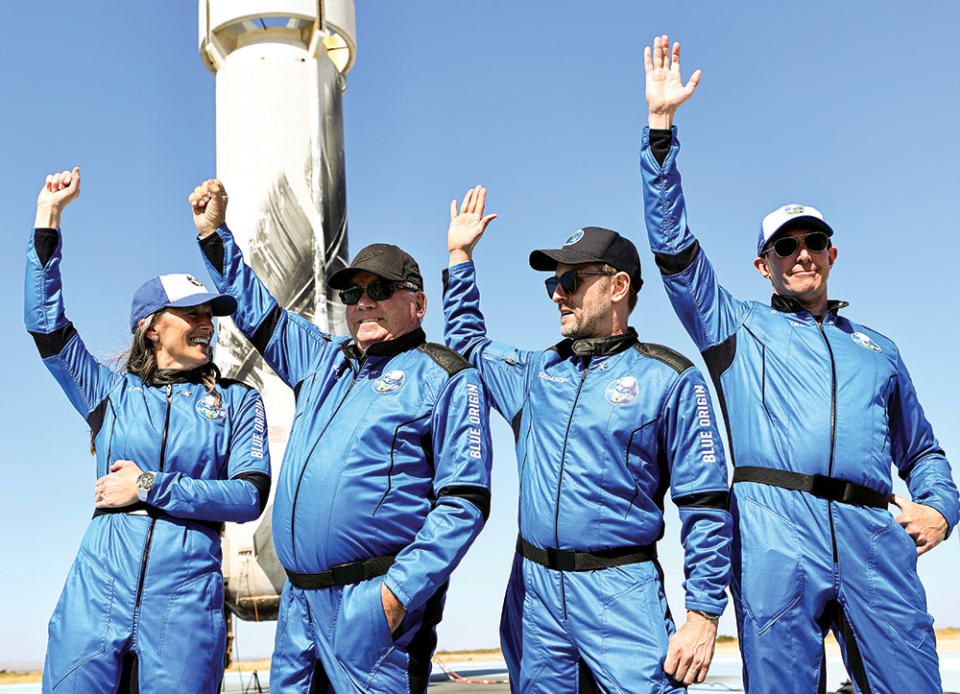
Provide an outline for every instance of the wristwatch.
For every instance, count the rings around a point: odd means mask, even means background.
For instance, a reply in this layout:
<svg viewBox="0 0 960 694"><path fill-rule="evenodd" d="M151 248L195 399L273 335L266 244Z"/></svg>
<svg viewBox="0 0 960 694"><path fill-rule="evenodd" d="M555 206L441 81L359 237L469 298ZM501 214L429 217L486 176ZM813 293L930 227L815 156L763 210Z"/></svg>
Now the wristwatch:
<svg viewBox="0 0 960 694"><path fill-rule="evenodd" d="M154 484L156 472L142 472L137 479L138 497L141 502L146 502L150 491Z"/></svg>
<svg viewBox="0 0 960 694"><path fill-rule="evenodd" d="M716 624L720 618L720 614L711 613L701 610L696 609L692 610L688 610L688 612L692 612L697 614Z"/></svg>

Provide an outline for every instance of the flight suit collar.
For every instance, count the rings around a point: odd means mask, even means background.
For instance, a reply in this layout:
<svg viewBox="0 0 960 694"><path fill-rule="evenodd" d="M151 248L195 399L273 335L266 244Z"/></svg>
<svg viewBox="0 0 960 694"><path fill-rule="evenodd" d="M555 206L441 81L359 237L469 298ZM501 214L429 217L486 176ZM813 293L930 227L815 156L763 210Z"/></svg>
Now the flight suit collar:
<svg viewBox="0 0 960 694"><path fill-rule="evenodd" d="M595 338L567 339L555 345L553 349L566 358L568 356L589 357L609 356L620 353L638 342L637 332L631 326L625 334Z"/></svg>
<svg viewBox="0 0 960 694"><path fill-rule="evenodd" d="M414 348L426 342L425 332L419 327L414 330L404 334L392 340L386 340L372 344L367 349L365 353L361 351L353 341L346 343L343 348L344 353L348 358L359 361L368 356L394 356Z"/></svg>
<svg viewBox="0 0 960 694"><path fill-rule="evenodd" d="M806 310L803 306L797 299L777 294L773 294L771 298L771 306L778 311L786 313L798 313ZM836 313L841 309L847 307L850 303L840 300L828 300L827 313Z"/></svg>
<svg viewBox="0 0 960 694"><path fill-rule="evenodd" d="M160 369L156 370L150 379L149 385L158 386L180 383L190 383L199 384L203 382L203 379L212 375L219 382L221 375L217 366L214 363L210 362L190 370L166 369Z"/></svg>

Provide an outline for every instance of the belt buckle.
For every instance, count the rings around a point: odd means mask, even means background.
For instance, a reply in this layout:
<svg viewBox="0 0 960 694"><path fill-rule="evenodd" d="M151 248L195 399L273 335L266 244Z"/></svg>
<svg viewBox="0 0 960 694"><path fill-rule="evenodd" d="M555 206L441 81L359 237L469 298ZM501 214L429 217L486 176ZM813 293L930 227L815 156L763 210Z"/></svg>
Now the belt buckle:
<svg viewBox="0 0 960 694"><path fill-rule="evenodd" d="M330 566L330 570L334 585L342 586L361 582L365 579L365 575L362 563L358 561Z"/></svg>
<svg viewBox="0 0 960 694"><path fill-rule="evenodd" d="M548 558L551 564L555 566L557 571L576 571L576 552L573 550L548 549Z"/></svg>
<svg viewBox="0 0 960 694"><path fill-rule="evenodd" d="M843 502L848 483L844 480L821 475L814 475L813 490L813 495L840 502Z"/></svg>

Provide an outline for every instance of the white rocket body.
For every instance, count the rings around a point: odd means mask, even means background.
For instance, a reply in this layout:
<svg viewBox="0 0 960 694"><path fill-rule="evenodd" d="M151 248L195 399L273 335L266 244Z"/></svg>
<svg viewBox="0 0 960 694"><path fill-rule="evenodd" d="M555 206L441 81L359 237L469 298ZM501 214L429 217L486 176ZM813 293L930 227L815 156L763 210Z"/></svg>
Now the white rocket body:
<svg viewBox="0 0 960 694"><path fill-rule="evenodd" d="M348 262L341 95L356 52L353 0L199 0L200 53L216 80L216 170L229 195L227 222L248 261L283 307L300 314L324 329L342 335L346 330L341 307L326 287L324 278ZM272 503L261 520L241 525L227 524L223 541L225 596L227 607L243 619L275 619L284 574L273 549L270 518ZM260 389L265 401L274 480L282 460L294 411L293 392L275 376L229 319L220 319L216 358L224 376L239 379Z"/></svg>

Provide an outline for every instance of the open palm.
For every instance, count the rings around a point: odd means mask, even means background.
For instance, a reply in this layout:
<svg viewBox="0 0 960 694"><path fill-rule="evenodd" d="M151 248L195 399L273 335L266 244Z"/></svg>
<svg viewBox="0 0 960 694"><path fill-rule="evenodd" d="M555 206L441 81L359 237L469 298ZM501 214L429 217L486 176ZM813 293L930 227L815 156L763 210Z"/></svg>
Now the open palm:
<svg viewBox="0 0 960 694"><path fill-rule="evenodd" d="M646 77L646 96L650 114L672 114L686 101L691 97L699 83L701 71L696 70L685 85L682 79L679 61L679 42L674 43L672 53L667 35L655 37L652 52L649 46L644 49L644 61Z"/></svg>
<svg viewBox="0 0 960 694"><path fill-rule="evenodd" d="M481 186L476 186L467 192L459 209L456 200L451 201L450 212L451 221L448 230L448 249L451 253L460 252L469 257L473 249L481 237L487 226L498 215L492 214L484 216L486 189Z"/></svg>

